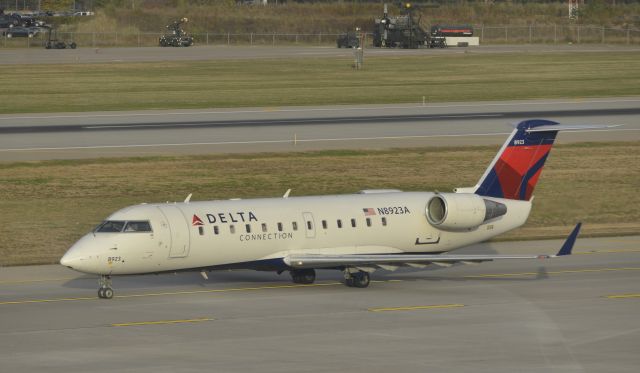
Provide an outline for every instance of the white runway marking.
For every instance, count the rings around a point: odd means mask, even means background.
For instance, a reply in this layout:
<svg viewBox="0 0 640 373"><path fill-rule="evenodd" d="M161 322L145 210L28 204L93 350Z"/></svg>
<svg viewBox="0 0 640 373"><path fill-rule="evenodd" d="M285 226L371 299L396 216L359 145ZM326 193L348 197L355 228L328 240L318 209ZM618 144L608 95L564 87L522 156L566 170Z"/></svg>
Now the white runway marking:
<svg viewBox="0 0 640 373"><path fill-rule="evenodd" d="M496 132L494 133L456 134L426 135L391 136L371 137L328 138L303 139L296 138L277 140L233 141L209 142L173 143L151 144L106 145L62 147L42 147L22 148L0 149L0 152L40 151L63 150L102 149L117 148L163 147L197 146L208 145L236 145L259 144L305 143L316 142L360 141L387 140L417 139L426 138L476 137L485 136L502 136L509 135L511 132ZM626 131L640 131L640 129L617 129L613 130L593 130L571 131L572 132L603 132Z"/></svg>

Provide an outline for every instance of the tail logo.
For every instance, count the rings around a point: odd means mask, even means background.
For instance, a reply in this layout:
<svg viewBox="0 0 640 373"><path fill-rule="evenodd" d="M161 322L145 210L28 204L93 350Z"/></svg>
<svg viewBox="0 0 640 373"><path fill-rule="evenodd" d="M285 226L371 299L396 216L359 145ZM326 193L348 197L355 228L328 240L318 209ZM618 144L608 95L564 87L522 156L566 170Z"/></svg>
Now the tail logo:
<svg viewBox="0 0 640 373"><path fill-rule="evenodd" d="M559 123L545 120L527 120L518 124L516 129L511 137L503 147L502 152L498 154L475 193L486 196L519 200L529 200L532 195L558 131L552 129L536 132L528 132L529 129L541 126L553 126Z"/></svg>

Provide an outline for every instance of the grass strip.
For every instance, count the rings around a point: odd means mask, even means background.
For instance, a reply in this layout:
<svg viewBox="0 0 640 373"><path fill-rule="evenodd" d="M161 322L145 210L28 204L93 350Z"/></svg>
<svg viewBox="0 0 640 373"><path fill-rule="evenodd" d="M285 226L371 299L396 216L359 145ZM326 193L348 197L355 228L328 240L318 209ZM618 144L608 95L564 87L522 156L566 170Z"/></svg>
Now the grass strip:
<svg viewBox="0 0 640 373"><path fill-rule="evenodd" d="M471 147L426 148L385 150L323 151L318 152L187 156L0 163L0 265L55 263L70 245L111 213L126 206L143 202L181 201L190 193L194 194L193 200L263 197L267 196L280 197L288 188L292 188L292 196L305 195L351 193L361 189L397 188L409 191L450 190L454 187L474 185L497 151L495 146ZM640 228L640 195L640 163L636 160L640 150L640 142L584 143L555 146L535 192L536 197L532 214L525 226L503 237L507 239L555 237L565 236L576 221L584 221L583 235L638 234Z"/></svg>
<svg viewBox="0 0 640 373"><path fill-rule="evenodd" d="M363 70L357 71L352 68L352 59L332 57L314 58L164 62L85 64L64 64L4 66L11 73L1 75L3 89L0 93L0 113L74 112L83 111L195 108L295 106L310 105L394 103L418 103L425 97L428 102L532 99L539 98L571 98L640 95L640 52L586 53L472 54L374 57L366 56Z"/></svg>

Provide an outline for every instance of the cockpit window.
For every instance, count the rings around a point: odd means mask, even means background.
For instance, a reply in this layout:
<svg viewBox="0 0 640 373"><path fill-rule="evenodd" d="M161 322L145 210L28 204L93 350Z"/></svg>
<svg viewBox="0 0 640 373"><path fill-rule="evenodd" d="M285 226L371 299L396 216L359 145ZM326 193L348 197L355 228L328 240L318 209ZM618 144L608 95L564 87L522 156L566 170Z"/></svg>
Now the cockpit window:
<svg viewBox="0 0 640 373"><path fill-rule="evenodd" d="M152 230L149 221L105 221L95 229L95 232L103 233L134 232L152 232Z"/></svg>
<svg viewBox="0 0 640 373"><path fill-rule="evenodd" d="M106 233L121 232L126 222L122 221L104 221L103 223L98 226L95 230L97 232Z"/></svg>
<svg viewBox="0 0 640 373"><path fill-rule="evenodd" d="M152 230L149 222L147 221L128 221L124 229L124 232L152 232Z"/></svg>

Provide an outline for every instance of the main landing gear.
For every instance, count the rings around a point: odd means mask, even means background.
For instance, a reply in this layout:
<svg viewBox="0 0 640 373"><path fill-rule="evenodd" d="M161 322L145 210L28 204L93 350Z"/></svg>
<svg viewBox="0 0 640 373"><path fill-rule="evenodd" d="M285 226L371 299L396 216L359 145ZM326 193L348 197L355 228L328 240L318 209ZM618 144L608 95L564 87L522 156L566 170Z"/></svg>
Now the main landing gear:
<svg viewBox="0 0 640 373"><path fill-rule="evenodd" d="M367 272L354 269L345 269L344 273L345 285L349 287L362 288L368 287L370 283L370 274ZM316 276L315 269L298 269L296 270L290 270L290 272L293 282L297 284L310 284L314 283Z"/></svg>
<svg viewBox="0 0 640 373"><path fill-rule="evenodd" d="M108 275L101 275L99 282L98 297L102 299L112 299L114 294L112 287L111 277Z"/></svg>
<svg viewBox="0 0 640 373"><path fill-rule="evenodd" d="M358 271L353 273L346 269L344 272L345 281L345 285L348 287L365 288L369 286L370 282L370 276L368 272L362 271Z"/></svg>
<svg viewBox="0 0 640 373"><path fill-rule="evenodd" d="M299 270L291 270L290 272L293 282L297 284L312 284L315 280L316 274L314 269L301 269Z"/></svg>

